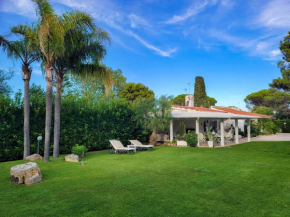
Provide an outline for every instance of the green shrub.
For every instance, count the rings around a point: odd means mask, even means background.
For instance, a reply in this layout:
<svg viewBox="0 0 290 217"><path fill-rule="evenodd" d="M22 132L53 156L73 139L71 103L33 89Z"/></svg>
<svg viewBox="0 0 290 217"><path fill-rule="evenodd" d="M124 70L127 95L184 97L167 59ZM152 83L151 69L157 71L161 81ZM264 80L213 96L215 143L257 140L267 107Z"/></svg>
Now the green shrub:
<svg viewBox="0 0 290 217"><path fill-rule="evenodd" d="M77 143L72 149L72 153L79 156L84 156L85 152L86 152L89 150L85 147L87 146L81 145L80 147Z"/></svg>
<svg viewBox="0 0 290 217"><path fill-rule="evenodd" d="M279 119L277 120L273 120L274 124L276 125L277 131L281 131L283 133L290 133L290 119L285 119L279 120Z"/></svg>
<svg viewBox="0 0 290 217"><path fill-rule="evenodd" d="M189 132L187 135L186 133L185 139L188 145L192 147L196 147L196 146L198 142L198 134L197 136L196 132L193 131Z"/></svg>

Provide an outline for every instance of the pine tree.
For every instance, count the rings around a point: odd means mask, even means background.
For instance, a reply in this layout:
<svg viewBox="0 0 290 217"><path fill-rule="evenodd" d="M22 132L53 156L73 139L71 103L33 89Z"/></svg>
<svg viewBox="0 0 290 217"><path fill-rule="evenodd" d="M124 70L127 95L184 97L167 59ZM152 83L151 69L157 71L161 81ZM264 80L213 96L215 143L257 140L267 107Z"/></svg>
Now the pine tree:
<svg viewBox="0 0 290 217"><path fill-rule="evenodd" d="M282 57L282 62L281 60L278 64L278 68L279 67L281 72L282 78L279 77L279 78L273 80L273 81L270 85L270 87L276 88L276 89L285 91L286 92L290 92L290 32L288 32L288 35L284 37L284 40L280 42L280 50L283 56Z"/></svg>

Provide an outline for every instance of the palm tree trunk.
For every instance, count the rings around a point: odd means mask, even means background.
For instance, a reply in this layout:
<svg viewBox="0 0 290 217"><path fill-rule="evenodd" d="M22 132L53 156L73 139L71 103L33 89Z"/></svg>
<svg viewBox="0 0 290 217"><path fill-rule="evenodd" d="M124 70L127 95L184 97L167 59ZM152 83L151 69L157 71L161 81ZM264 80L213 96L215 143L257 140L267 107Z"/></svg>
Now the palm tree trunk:
<svg viewBox="0 0 290 217"><path fill-rule="evenodd" d="M27 64L23 64L22 67L22 73L24 84L24 123L23 127L24 139L24 148L23 159L30 155L30 125L29 127L30 121L30 103L29 105L30 99L30 90L29 83L31 75L31 70L28 66Z"/></svg>
<svg viewBox="0 0 290 217"><path fill-rule="evenodd" d="M30 128L29 124L30 120L30 105L29 107L30 97L29 81L28 79L24 79L24 125L23 129L24 135L24 152L23 159L30 155Z"/></svg>
<svg viewBox="0 0 290 217"><path fill-rule="evenodd" d="M45 66L46 76L46 112L45 131L45 135L44 154L44 162L49 162L50 140L51 127L52 115L52 88L53 86L52 81L53 73L53 69L50 64Z"/></svg>
<svg viewBox="0 0 290 217"><path fill-rule="evenodd" d="M56 78L57 82L56 87L55 106L55 112L54 131L54 143L53 156L54 158L58 158L59 156L59 147L60 133L60 129L61 111L61 101L62 89L63 77L63 73L59 72L56 73Z"/></svg>

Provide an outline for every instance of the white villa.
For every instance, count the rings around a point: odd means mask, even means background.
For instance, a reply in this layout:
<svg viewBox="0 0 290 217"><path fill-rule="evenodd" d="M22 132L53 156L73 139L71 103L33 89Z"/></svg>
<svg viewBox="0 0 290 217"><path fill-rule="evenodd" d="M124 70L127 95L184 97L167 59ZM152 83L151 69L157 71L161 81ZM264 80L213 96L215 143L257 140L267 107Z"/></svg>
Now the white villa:
<svg viewBox="0 0 290 217"><path fill-rule="evenodd" d="M226 107L214 106L210 108L187 106L172 106L172 119L170 123L170 132L169 136L171 141L176 138L181 122L185 122L185 128L186 132L191 131L195 131L199 137L197 146L201 146L200 145L203 139L203 134L206 130L206 127L212 127L219 135L219 142L221 146L225 146L225 139L227 139L225 135L226 131L225 130L233 127L235 131L233 133L234 137L231 141L237 144L239 143L239 127L243 132L245 123L247 121L247 131L248 141L251 141L250 124L251 120L264 119L268 119L273 117L249 112L242 111L238 109ZM189 97L186 97L186 105L193 105L193 102L188 102Z"/></svg>

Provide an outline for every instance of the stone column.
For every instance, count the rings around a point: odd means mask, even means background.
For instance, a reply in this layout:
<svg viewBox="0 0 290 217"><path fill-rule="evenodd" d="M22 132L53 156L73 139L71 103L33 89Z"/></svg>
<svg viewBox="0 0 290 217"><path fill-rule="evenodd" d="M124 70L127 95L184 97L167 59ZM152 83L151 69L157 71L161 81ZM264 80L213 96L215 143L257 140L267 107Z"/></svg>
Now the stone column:
<svg viewBox="0 0 290 217"><path fill-rule="evenodd" d="M238 119L235 119L235 143L238 144L239 144L239 130L238 123Z"/></svg>
<svg viewBox="0 0 290 217"><path fill-rule="evenodd" d="M224 120L221 120L220 123L220 130L221 142L221 146L224 147L225 146L224 133Z"/></svg>
<svg viewBox="0 0 290 217"><path fill-rule="evenodd" d="M172 142L173 138L173 120L170 120L170 142Z"/></svg>
<svg viewBox="0 0 290 217"><path fill-rule="evenodd" d="M196 119L196 133L198 137L198 141L197 146L198 148L200 145L200 140L199 136L200 138L199 131L199 119Z"/></svg>
<svg viewBox="0 0 290 217"><path fill-rule="evenodd" d="M248 142L252 141L251 140L251 127L250 123L251 125L251 121L249 118L247 121L247 130Z"/></svg>

